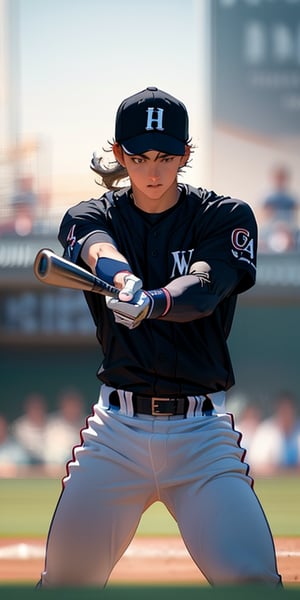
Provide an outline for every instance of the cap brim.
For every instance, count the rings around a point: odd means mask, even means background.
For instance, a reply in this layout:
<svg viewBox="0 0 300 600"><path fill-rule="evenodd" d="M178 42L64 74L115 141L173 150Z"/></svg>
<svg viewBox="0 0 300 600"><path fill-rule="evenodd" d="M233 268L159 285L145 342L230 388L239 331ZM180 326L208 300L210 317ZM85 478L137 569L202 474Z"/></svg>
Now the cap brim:
<svg viewBox="0 0 300 600"><path fill-rule="evenodd" d="M123 149L127 154L135 155L139 155L151 150L154 150L168 154L175 155L184 155L186 143L164 134L156 132L154 133L148 133L120 142Z"/></svg>

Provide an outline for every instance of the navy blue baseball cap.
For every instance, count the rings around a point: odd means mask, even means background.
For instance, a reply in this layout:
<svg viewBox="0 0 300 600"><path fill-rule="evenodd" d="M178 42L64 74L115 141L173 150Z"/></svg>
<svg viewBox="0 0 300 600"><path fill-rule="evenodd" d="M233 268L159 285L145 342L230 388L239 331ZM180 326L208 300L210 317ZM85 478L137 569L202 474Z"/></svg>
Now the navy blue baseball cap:
<svg viewBox="0 0 300 600"><path fill-rule="evenodd" d="M119 143L127 154L142 154L150 150L155 150L174 155L184 155L189 136L188 113L183 103L169 94L154 87L147 87L146 89L124 100L119 106L116 117L115 130L115 141Z"/></svg>

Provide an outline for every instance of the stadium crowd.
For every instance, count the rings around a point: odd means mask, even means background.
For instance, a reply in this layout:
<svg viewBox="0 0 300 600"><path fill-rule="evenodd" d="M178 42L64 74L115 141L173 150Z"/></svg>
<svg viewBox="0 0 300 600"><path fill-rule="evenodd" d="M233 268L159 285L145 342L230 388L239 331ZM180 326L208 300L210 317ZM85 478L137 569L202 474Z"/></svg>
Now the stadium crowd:
<svg viewBox="0 0 300 600"><path fill-rule="evenodd" d="M35 468L36 472L58 473L61 469L72 457L72 448L80 442L80 431L85 426L86 410L83 396L75 389L67 389L62 391L57 400L56 410L50 411L45 398L42 394L34 392L28 395L24 401L23 413L10 423L4 414L0 414L0 477L15 476L27 467Z"/></svg>
<svg viewBox="0 0 300 600"><path fill-rule="evenodd" d="M29 469L33 470L37 473L51 475L63 474L67 462L72 459L72 448L80 443L80 432L86 421L86 409L84 399L77 389L68 389L62 391L58 398L56 410L50 412L43 394L33 393L25 398L23 414L10 423L4 414L0 414L0 477L13 477ZM245 462L249 464L253 475L271 475L283 469L296 469L300 467L300 419L298 414L296 398L290 391L281 391L273 400L270 414L264 414L256 404L247 404L236 414L235 427L241 434L240 445L246 450Z"/></svg>

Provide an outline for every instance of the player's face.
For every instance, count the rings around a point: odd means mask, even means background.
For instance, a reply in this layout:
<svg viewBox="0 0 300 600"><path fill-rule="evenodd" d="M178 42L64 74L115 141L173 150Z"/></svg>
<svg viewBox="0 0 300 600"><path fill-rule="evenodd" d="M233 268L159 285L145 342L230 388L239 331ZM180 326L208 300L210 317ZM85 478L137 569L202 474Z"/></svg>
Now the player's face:
<svg viewBox="0 0 300 600"><path fill-rule="evenodd" d="M126 167L131 183L133 192L136 199L154 201L159 201L167 198L172 205L172 196L177 199L177 174L180 167L184 166L189 156L189 147L184 156L177 156L167 154L153 150L151 150L141 155L126 155L118 145L118 149L114 149L116 158L122 165Z"/></svg>

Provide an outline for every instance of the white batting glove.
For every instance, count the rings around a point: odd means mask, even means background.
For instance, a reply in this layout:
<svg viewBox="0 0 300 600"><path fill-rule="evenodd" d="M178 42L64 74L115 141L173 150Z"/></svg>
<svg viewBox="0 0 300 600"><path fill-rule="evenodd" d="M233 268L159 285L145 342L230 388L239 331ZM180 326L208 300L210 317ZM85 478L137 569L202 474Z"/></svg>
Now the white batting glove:
<svg viewBox="0 0 300 600"><path fill-rule="evenodd" d="M140 324L142 320L146 318L150 307L150 300L146 293L142 290L138 290L131 301L122 301L121 299L105 296L107 307L113 311L114 317L116 322L125 326L130 329L136 328Z"/></svg>
<svg viewBox="0 0 300 600"><path fill-rule="evenodd" d="M124 289L120 290L119 295L118 297L120 301L125 302L131 302L134 297L137 291L141 289L143 284L142 280L130 273L124 277L125 284Z"/></svg>

